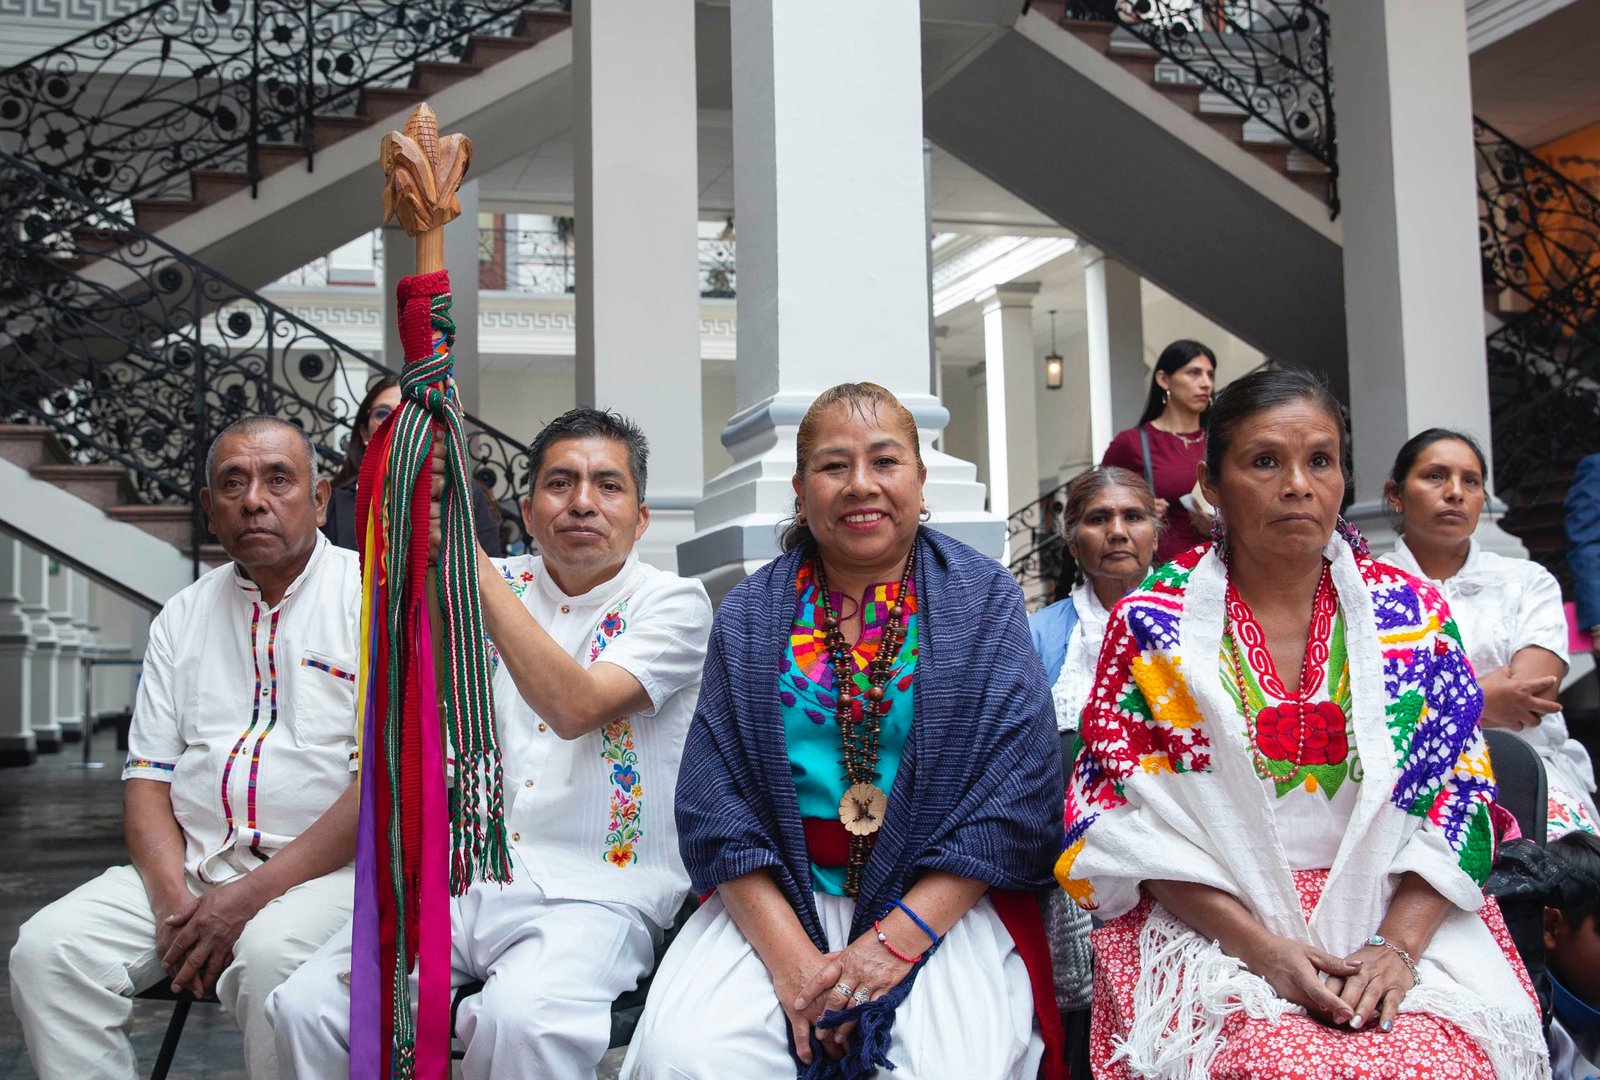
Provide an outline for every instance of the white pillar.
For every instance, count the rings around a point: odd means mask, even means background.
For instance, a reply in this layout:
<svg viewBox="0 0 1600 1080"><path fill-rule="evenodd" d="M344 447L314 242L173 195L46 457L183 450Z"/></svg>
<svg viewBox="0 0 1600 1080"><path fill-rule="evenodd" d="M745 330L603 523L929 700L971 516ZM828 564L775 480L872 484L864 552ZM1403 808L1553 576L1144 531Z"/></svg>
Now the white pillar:
<svg viewBox="0 0 1600 1080"><path fill-rule="evenodd" d="M381 238L383 257L383 280L381 284L381 294L383 298L383 321L384 343L382 361L386 366L397 372L401 370L405 359L398 329L395 288L401 279L416 272L415 241L395 221L381 228Z"/></svg>
<svg viewBox="0 0 1600 1080"><path fill-rule="evenodd" d="M458 197L462 210L459 216L445 226L445 265L450 277L452 297L452 317L455 324L454 373L456 388L465 411L476 414L480 408L479 391L479 289L478 266L479 238L479 181L470 180L460 186Z"/></svg>
<svg viewBox="0 0 1600 1080"><path fill-rule="evenodd" d="M731 28L736 208L739 231L737 409L721 436L736 464L710 482L695 512L696 536L679 548L680 571L702 577L715 598L777 552L777 524L792 514L796 425L818 393L841 382L871 380L893 390L917 418L929 475L926 491L934 526L998 556L1003 546L1003 522L985 513L973 466L938 452L932 445L949 416L929 390L930 370L919 3L912 0L731 0Z"/></svg>
<svg viewBox="0 0 1600 1080"><path fill-rule="evenodd" d="M31 619L23 610L22 560L27 550L15 539L0 536L0 766L32 764L37 758L37 741L31 725L31 696L34 647L31 632Z"/></svg>
<svg viewBox="0 0 1600 1080"><path fill-rule="evenodd" d="M1149 372L1145 364L1140 276L1129 267L1101 253L1091 258L1085 268L1091 443L1092 459L1098 463L1115 434L1136 424L1146 397Z"/></svg>
<svg viewBox="0 0 1600 1080"><path fill-rule="evenodd" d="M34 649L31 683L31 721L39 752L55 752L61 749L63 739L57 713L58 693L57 673L59 642L55 625L49 617L49 557L25 547L21 555L22 612L30 620Z"/></svg>
<svg viewBox="0 0 1600 1080"><path fill-rule="evenodd" d="M1380 490L1398 447L1410 435L1435 424L1461 428L1478 437L1487 454L1490 448L1489 400L1477 231L1478 215L1465 12L1460 0L1343 0L1331 10L1331 63L1338 79L1340 186L1344 240L1345 295L1357 501L1349 514L1381 544L1387 531ZM1515 540L1489 524L1486 514L1479 538L1494 547L1520 549Z"/></svg>
<svg viewBox="0 0 1600 1080"><path fill-rule="evenodd" d="M699 318L697 111L694 1L690 0L581 0L574 6L573 43L575 114L576 321L576 398L580 404L616 410L641 425L651 445L646 500L651 509L651 526L639 546L642 559L676 571L678 544L693 533L693 509L703 487L701 340ZM745 238L741 219L739 242L742 256ZM741 263L739 289L745 288Z"/></svg>
<svg viewBox="0 0 1600 1080"><path fill-rule="evenodd" d="M91 582L88 592L92 628L95 634L97 655L115 659L137 658L142 655L143 631L151 617L151 613L103 586ZM137 670L120 664L97 667L94 672L94 701L98 716L113 716L130 712ZM135 649L136 635L139 639L139 649Z"/></svg>
<svg viewBox="0 0 1600 1080"><path fill-rule="evenodd" d="M83 675L80 660L83 643L73 618L74 592L84 585L76 573L64 565L52 562L48 578L49 588L50 620L55 627L58 642L57 683L57 718L65 740L75 741L83 735Z"/></svg>
<svg viewBox="0 0 1600 1080"><path fill-rule="evenodd" d="M995 286L976 297L984 315L990 512L1003 520L1038 498L1038 442L1035 420L1037 384L1042 383L1042 365L1035 361L1032 306L1041 286L1036 282L1014 282Z"/></svg>

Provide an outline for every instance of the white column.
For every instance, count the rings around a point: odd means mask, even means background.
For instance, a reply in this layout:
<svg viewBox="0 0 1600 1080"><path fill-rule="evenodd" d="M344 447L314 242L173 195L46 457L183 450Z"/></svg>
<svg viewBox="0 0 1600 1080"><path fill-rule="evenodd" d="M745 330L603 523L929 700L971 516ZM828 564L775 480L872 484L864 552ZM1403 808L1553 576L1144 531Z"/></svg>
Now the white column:
<svg viewBox="0 0 1600 1080"><path fill-rule="evenodd" d="M678 544L693 533L693 508L703 489L702 383L698 267L698 193L695 7L693 0L579 0L574 9L576 287L576 394L579 404L615 410L639 424L651 444L646 498L651 510L651 526L639 546L642 559L676 571Z"/></svg>
<svg viewBox="0 0 1600 1080"><path fill-rule="evenodd" d="M1092 460L1099 461L1116 432L1135 426L1145 401L1149 372L1145 364L1140 275L1125 265L1101 253L1092 256L1085 268L1091 443Z"/></svg>
<svg viewBox="0 0 1600 1080"><path fill-rule="evenodd" d="M984 312L987 428L989 471L989 511L1003 520L1038 498L1038 441L1035 423L1036 394L1042 381L1042 365L1035 361L1032 304L1041 286L1036 282L1014 282L995 286L975 298Z"/></svg>
<svg viewBox="0 0 1600 1080"><path fill-rule="evenodd" d="M63 741L57 713L58 691L57 673L59 642L55 625L49 618L49 557L25 547L21 555L22 612L30 620L34 649L31 683L31 721L39 752L59 752Z"/></svg>
<svg viewBox="0 0 1600 1080"><path fill-rule="evenodd" d="M95 634L97 655L109 658L124 659L142 655L142 635L138 651L134 647L135 635L141 635L152 614L101 585L91 583L88 592L92 628ZM129 712L132 706L136 669L121 664L96 667L94 674L94 699L97 716L113 716Z"/></svg>
<svg viewBox="0 0 1600 1080"><path fill-rule="evenodd" d="M0 536L0 766L32 764L37 758L37 741L31 725L31 696L34 647L31 632L31 619L23 610L22 560L27 550L15 539Z"/></svg>
<svg viewBox="0 0 1600 1080"><path fill-rule="evenodd" d="M892 389L917 418L929 475L926 491L934 526L999 556L1004 523L983 511L983 494L972 465L939 453L932 445L949 416L930 390L930 367L919 6L916 0L731 0L731 27L736 207L739 232L737 410L722 433L736 464L710 482L695 512L696 537L679 548L680 571L702 577L715 598L777 552L777 524L792 513L797 423L818 393L840 382L870 380Z"/></svg>
<svg viewBox="0 0 1600 1080"><path fill-rule="evenodd" d="M74 592L83 587L83 580L65 565L52 563L48 578L49 586L50 620L55 627L58 642L57 683L57 718L65 740L74 742L83 735L83 675L80 660L83 643L73 618Z"/></svg>
<svg viewBox="0 0 1600 1080"><path fill-rule="evenodd" d="M478 180L469 180L459 188L458 197L462 210L461 215L445 226L445 265L450 277L452 297L452 317L456 327L454 353L454 380L464 409L471 414L479 411L479 294L478 273L479 227L478 219L479 193Z"/></svg>
<svg viewBox="0 0 1600 1080"><path fill-rule="evenodd" d="M398 281L416 272L415 241L394 221L382 228L383 274L382 282L384 343L382 361L388 367L397 372L401 370L405 360L398 327L395 290Z"/></svg>
<svg viewBox="0 0 1600 1080"><path fill-rule="evenodd" d="M1478 221L1465 12L1460 0L1344 0L1331 10L1331 65L1340 77L1337 100L1347 328L1357 501L1350 514L1381 545L1388 530L1381 502L1381 488L1398 447L1410 435L1435 424L1456 427L1476 435L1487 453L1490 447L1489 400L1477 234ZM1489 525L1486 514L1479 539L1500 550L1521 548L1512 537Z"/></svg>

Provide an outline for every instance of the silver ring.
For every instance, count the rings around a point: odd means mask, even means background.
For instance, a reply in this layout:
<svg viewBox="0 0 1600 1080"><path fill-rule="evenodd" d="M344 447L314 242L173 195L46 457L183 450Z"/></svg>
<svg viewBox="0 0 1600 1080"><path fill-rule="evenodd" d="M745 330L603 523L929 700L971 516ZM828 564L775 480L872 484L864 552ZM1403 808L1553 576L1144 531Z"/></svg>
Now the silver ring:
<svg viewBox="0 0 1600 1080"><path fill-rule="evenodd" d="M842 982L835 983L834 991L844 998L850 998L853 992L854 988Z"/></svg>
<svg viewBox="0 0 1600 1080"><path fill-rule="evenodd" d="M852 1004L857 1005L865 1003L870 998L870 991L865 988L859 988L850 997Z"/></svg>

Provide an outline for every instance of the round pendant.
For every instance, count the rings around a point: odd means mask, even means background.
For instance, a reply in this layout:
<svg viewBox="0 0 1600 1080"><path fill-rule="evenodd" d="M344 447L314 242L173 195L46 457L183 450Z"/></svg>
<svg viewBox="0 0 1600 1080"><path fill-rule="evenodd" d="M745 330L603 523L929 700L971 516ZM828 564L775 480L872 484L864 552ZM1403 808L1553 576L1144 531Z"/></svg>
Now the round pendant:
<svg viewBox="0 0 1600 1080"><path fill-rule="evenodd" d="M846 830L857 837L874 834L881 826L887 806L887 795L874 784L858 783L851 786L839 801L839 817Z"/></svg>

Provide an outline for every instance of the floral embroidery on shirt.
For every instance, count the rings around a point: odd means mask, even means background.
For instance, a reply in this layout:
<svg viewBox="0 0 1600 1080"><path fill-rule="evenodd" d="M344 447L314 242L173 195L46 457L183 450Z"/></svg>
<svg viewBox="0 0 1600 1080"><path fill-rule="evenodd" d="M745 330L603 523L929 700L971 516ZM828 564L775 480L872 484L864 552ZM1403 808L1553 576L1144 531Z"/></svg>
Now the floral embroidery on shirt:
<svg viewBox="0 0 1600 1080"><path fill-rule="evenodd" d="M532 572L526 570L514 573L506 564L499 564L498 568L503 579L518 598L522 597L536 577ZM485 640L491 668L499 668L500 656L497 648L491 639L485 633Z"/></svg>
<svg viewBox="0 0 1600 1080"><path fill-rule="evenodd" d="M636 862L638 858L635 848L642 838L641 822L642 781L637 767L638 760L631 723L627 718L618 718L602 727L602 758L611 768L610 816L605 841L604 857L619 869Z"/></svg>
<svg viewBox="0 0 1600 1080"><path fill-rule="evenodd" d="M637 767L639 762L631 721L625 716L609 722L601 729L602 745L601 757L610 767L610 812L607 832L603 845L603 857L613 865L622 869L638 861L637 846L642 839L642 779ZM631 594L602 617L590 644L589 661L592 665L612 641L626 631L628 624L624 616L631 599Z"/></svg>

